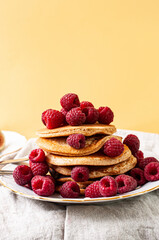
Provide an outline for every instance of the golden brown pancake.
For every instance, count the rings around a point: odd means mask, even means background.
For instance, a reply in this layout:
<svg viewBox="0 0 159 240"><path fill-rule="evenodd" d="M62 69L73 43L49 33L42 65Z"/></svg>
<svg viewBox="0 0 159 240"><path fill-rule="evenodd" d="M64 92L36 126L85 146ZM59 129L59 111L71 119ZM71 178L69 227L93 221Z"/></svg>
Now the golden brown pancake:
<svg viewBox="0 0 159 240"><path fill-rule="evenodd" d="M111 175L117 175L125 173L135 167L135 166L137 162L137 160L132 154L128 159L124 161L114 165L108 166L89 166L89 178L92 179L106 176ZM70 176L71 176L71 171L73 167L68 167L58 166L52 165L51 168L52 168L57 172L63 175Z"/></svg>
<svg viewBox="0 0 159 240"><path fill-rule="evenodd" d="M49 165L66 166L84 165L88 165L101 166L113 165L126 160L131 156L131 152L127 146L125 144L123 153L116 157L111 158L105 155L101 152L97 152L88 156L78 157L72 157L60 156L52 154L48 154L46 157L46 160Z"/></svg>
<svg viewBox="0 0 159 240"><path fill-rule="evenodd" d="M95 136L87 137L86 138L86 142L85 147L80 149L76 149L68 145L66 141L67 138L65 137L51 138L40 138L36 140L37 145L45 151L48 152L58 155L69 156L83 156L92 154L98 151L103 146L106 141L113 137L118 139L118 140L122 141L122 139L121 137L113 136L97 135L93 135Z"/></svg>
<svg viewBox="0 0 159 240"><path fill-rule="evenodd" d="M0 130L0 151L3 150L3 149L5 145L5 138L2 132Z"/></svg>
<svg viewBox="0 0 159 240"><path fill-rule="evenodd" d="M82 134L86 136L90 136L98 134L110 135L116 132L116 129L114 125L108 125L96 123L97 124L87 124L79 126L71 126L69 125L53 129L49 129L45 128L39 130L35 133L40 137L47 138L57 137L68 136L72 134Z"/></svg>

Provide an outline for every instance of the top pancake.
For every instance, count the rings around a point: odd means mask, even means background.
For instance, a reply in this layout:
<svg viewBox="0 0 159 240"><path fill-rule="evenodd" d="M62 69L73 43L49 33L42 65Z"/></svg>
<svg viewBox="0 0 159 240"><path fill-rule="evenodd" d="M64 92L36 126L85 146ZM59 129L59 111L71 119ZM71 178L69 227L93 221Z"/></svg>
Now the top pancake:
<svg viewBox="0 0 159 240"><path fill-rule="evenodd" d="M37 131L36 134L40 137L47 138L60 137L64 136L68 136L72 134L82 134L85 136L90 136L98 134L110 135L116 132L116 129L114 125L108 125L96 123L97 124L87 124L79 126L71 126L69 125L57 128L51 129L44 128Z"/></svg>

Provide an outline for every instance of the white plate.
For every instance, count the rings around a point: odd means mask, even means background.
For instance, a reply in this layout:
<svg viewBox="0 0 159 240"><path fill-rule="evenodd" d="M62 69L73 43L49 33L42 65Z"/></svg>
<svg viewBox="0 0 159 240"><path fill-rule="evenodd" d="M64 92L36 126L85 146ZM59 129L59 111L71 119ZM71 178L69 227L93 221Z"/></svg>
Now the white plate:
<svg viewBox="0 0 159 240"><path fill-rule="evenodd" d="M5 141L5 145L4 149L0 152L0 159L1 161L1 157L5 156L6 155L10 155L8 154L14 153L21 149L25 144L26 142L26 138L18 133L17 132L9 131L2 131L3 135L4 133Z"/></svg>
<svg viewBox="0 0 159 240"><path fill-rule="evenodd" d="M31 190L16 184L12 176L13 175L3 175L5 176L0 176L0 183L7 188L13 192L24 197L44 201L59 203L68 204L81 204L104 203L116 200L124 199L141 195L155 190L159 188L159 179L158 181L150 182L147 183L143 186L135 190L121 195L117 195L113 197L92 198L85 198L83 197L71 199L63 198L58 194L57 193L50 197L42 197L37 195ZM13 170L14 169L16 165L11 164L7 164L3 169L9 170Z"/></svg>

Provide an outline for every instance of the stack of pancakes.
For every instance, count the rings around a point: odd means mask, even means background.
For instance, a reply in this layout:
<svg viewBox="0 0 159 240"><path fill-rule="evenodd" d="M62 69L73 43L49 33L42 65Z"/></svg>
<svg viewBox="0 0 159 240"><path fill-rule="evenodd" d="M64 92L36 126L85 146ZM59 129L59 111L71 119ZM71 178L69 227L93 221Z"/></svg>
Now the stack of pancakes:
<svg viewBox="0 0 159 240"><path fill-rule="evenodd" d="M117 138L118 140L122 141L121 137L113 135L116 131L115 125L106 125L96 123L98 124L90 124L79 126L66 126L53 129L49 129L45 128L38 131L37 132L38 137L37 142L38 146L44 150L47 153L46 160L49 165L51 170L55 171L57 178L57 191L59 191L60 187L64 182L69 181L74 181L71 177L71 171L73 167L78 166L87 166L89 169L89 177L88 181L84 182L78 182L80 189L81 194L83 195L86 187L93 182L105 176L112 176L121 174L125 173L135 167L137 162L136 158L132 155L130 149L124 144L124 150L122 154L116 157L111 158L105 155L102 150L103 146L105 142L113 137ZM68 145L66 142L67 137L72 134L76 134L78 133L83 134L86 138L86 142L85 147L80 149L76 149Z"/></svg>

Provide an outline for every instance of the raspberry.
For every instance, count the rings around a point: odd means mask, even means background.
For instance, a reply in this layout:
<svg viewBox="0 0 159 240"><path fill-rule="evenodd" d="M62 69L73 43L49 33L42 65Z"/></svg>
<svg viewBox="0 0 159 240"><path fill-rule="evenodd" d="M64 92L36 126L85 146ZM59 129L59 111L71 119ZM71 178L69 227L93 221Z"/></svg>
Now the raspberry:
<svg viewBox="0 0 159 240"><path fill-rule="evenodd" d="M91 102L87 101L83 101L80 103L80 107L82 110L87 107L94 107L94 106Z"/></svg>
<svg viewBox="0 0 159 240"><path fill-rule="evenodd" d="M123 175L118 175L115 179L117 183L118 187L117 193L118 192L120 194L121 194L134 190L137 186L137 181L132 177L127 175L121 174Z"/></svg>
<svg viewBox="0 0 159 240"><path fill-rule="evenodd" d="M66 117L66 115L68 111L63 108L59 111Z"/></svg>
<svg viewBox="0 0 159 240"><path fill-rule="evenodd" d="M67 123L73 126L76 126L81 125L85 122L86 118L85 114L83 113L79 107L75 108L74 108L69 111L66 115L66 119Z"/></svg>
<svg viewBox="0 0 159 240"><path fill-rule="evenodd" d="M98 120L99 114L98 110L93 107L86 107L84 108L83 108L82 112L86 115L86 119L85 123L93 124Z"/></svg>
<svg viewBox="0 0 159 240"><path fill-rule="evenodd" d="M49 168L46 162L38 163L34 163L31 161L29 161L29 164L34 176L37 175L45 176L47 173L49 169Z"/></svg>
<svg viewBox="0 0 159 240"><path fill-rule="evenodd" d="M99 181L96 181L94 182L88 186L86 187L85 192L85 197L94 198L102 197L102 196L99 190Z"/></svg>
<svg viewBox="0 0 159 240"><path fill-rule="evenodd" d="M144 170L145 166L151 162L158 162L158 160L156 158L152 157L146 157L148 158L144 158L140 160L139 164L139 168L140 168Z"/></svg>
<svg viewBox="0 0 159 240"><path fill-rule="evenodd" d="M137 159L137 164L138 168L139 166L140 161L144 158L144 155L142 151L138 150L134 155Z"/></svg>
<svg viewBox="0 0 159 240"><path fill-rule="evenodd" d="M72 147L76 149L80 149L85 147L85 136L82 134L73 134L69 136L66 141L67 143L68 144Z"/></svg>
<svg viewBox="0 0 159 240"><path fill-rule="evenodd" d="M76 182L72 181L68 181L66 182L62 185L60 189L60 193L63 198L75 198L79 197L80 193L80 189L78 184Z"/></svg>
<svg viewBox="0 0 159 240"><path fill-rule="evenodd" d="M29 156L29 158L32 162L36 163L40 162L44 162L45 160L45 154L43 150L39 148L40 149L36 149L32 150Z"/></svg>
<svg viewBox="0 0 159 240"><path fill-rule="evenodd" d="M140 146L140 142L137 136L132 134L131 134L127 135L128 136L124 139L123 143L127 145L131 151L133 155L138 151Z"/></svg>
<svg viewBox="0 0 159 240"><path fill-rule="evenodd" d="M42 121L46 126L48 129L52 129L63 126L65 121L65 119L64 115L60 112L56 110L50 109L47 110L42 113Z"/></svg>
<svg viewBox="0 0 159 240"><path fill-rule="evenodd" d="M113 196L117 194L117 184L114 178L110 176L106 176L102 178L99 182L99 190L102 196L106 196L107 197Z"/></svg>
<svg viewBox="0 0 159 240"><path fill-rule="evenodd" d="M99 123L105 124L109 124L113 121L114 117L114 113L112 111L109 107L101 107L98 109L99 113L99 117L98 119Z"/></svg>
<svg viewBox="0 0 159 240"><path fill-rule="evenodd" d="M111 139L105 142L103 150L105 155L106 155L110 157L115 157L120 155L124 150L124 146L120 141L115 138L111 138Z"/></svg>
<svg viewBox="0 0 159 240"><path fill-rule="evenodd" d="M52 180L47 177L36 175L38 176L34 176L31 181L32 190L37 194L41 196L49 196L53 194L55 190L55 186Z"/></svg>
<svg viewBox="0 0 159 240"><path fill-rule="evenodd" d="M89 171L88 167L82 166L77 166L73 168L71 172L71 177L74 181L79 182L83 182L88 180L89 178Z"/></svg>
<svg viewBox="0 0 159 240"><path fill-rule="evenodd" d="M67 94L66 94L61 98L60 103L63 108L68 111L72 109L73 108L79 107L80 105L79 99L77 95L73 93L69 93Z"/></svg>
<svg viewBox="0 0 159 240"><path fill-rule="evenodd" d="M13 177L14 179L17 184L22 186L29 183L31 180L33 176L33 174L30 167L29 167L25 165L20 165L16 167L13 172Z"/></svg>
<svg viewBox="0 0 159 240"><path fill-rule="evenodd" d="M54 185L55 184L55 180L52 176L48 175L44 176L47 178L48 178L53 181Z"/></svg>
<svg viewBox="0 0 159 240"><path fill-rule="evenodd" d="M146 179L146 180L150 181L154 181L159 180L159 162L151 162L145 166L144 171L144 175Z"/></svg>
<svg viewBox="0 0 159 240"><path fill-rule="evenodd" d="M144 176L144 171L142 169L138 168L135 168L130 171L130 175L137 181L137 185L140 186L144 185L146 182L146 180Z"/></svg>

